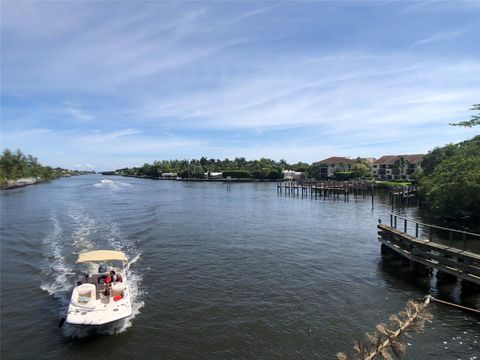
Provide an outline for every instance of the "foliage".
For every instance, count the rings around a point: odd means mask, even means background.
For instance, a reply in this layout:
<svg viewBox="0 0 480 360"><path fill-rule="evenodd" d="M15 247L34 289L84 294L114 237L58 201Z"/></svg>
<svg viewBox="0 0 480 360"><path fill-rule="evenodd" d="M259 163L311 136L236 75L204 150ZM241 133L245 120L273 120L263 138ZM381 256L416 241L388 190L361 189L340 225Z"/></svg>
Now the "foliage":
<svg viewBox="0 0 480 360"><path fill-rule="evenodd" d="M387 189L394 188L401 186L408 186L412 185L412 182L408 181L401 180L381 181L377 180L376 179L375 184L378 188L383 188Z"/></svg>
<svg viewBox="0 0 480 360"><path fill-rule="evenodd" d="M480 125L480 113L479 113L475 115L472 115L470 120L464 121L457 123L450 123L450 125L454 126L471 127L475 126ZM479 111L480 111L480 104L474 104L470 110Z"/></svg>
<svg viewBox="0 0 480 360"><path fill-rule="evenodd" d="M199 159L185 160L170 160L156 161L152 164L145 164L139 168L125 168L116 170L116 174L131 176L160 177L165 173L176 173L179 177L184 179L193 178L199 179L207 177L208 172L223 172L223 177L230 176L234 178L273 179L278 179L282 177L282 170L286 169L298 171L308 171L309 165L305 163L298 163L290 166L285 160L275 161L270 159L262 158L258 160L249 161L242 157L238 157L233 160L227 159L223 160L203 157Z"/></svg>
<svg viewBox="0 0 480 360"><path fill-rule="evenodd" d="M6 185L8 180L17 180L23 178L33 178L39 180L48 180L67 175L77 175L88 172L73 171L60 168L54 168L47 166L42 166L34 156L23 154L19 149L14 152L6 148L1 155L0 160L0 183L2 186Z"/></svg>
<svg viewBox="0 0 480 360"><path fill-rule="evenodd" d="M367 178L371 178L372 175L371 172L370 166L366 160L361 158L357 158L353 167L353 173L355 178L363 178L363 179Z"/></svg>
<svg viewBox="0 0 480 360"><path fill-rule="evenodd" d="M430 175L441 162L455 154L458 146L453 144L449 144L442 147L438 147L434 149L424 156L422 162L423 175Z"/></svg>
<svg viewBox="0 0 480 360"><path fill-rule="evenodd" d="M308 176L316 179L320 179L321 169L321 164L318 162L311 164L309 171L307 172Z"/></svg>
<svg viewBox="0 0 480 360"><path fill-rule="evenodd" d="M295 164L290 165L290 169L299 172L304 172L308 173L310 171L310 167L312 167L307 163L303 162L299 162Z"/></svg>
<svg viewBox="0 0 480 360"><path fill-rule="evenodd" d="M335 180L342 181L347 181L352 179L355 177L353 172L351 171L338 171L334 173L335 179Z"/></svg>
<svg viewBox="0 0 480 360"><path fill-rule="evenodd" d="M403 176L404 173L409 163L408 162L403 156L400 156L394 163L393 167L394 173L395 174L398 176Z"/></svg>
<svg viewBox="0 0 480 360"><path fill-rule="evenodd" d="M227 159L222 160L204 157L198 159L186 160L168 160L156 161L151 164L145 164L141 167L117 169L115 173L120 175L157 178L166 173L176 173L178 177L185 179L192 178L206 178L209 172L224 172L223 177L230 176L233 178L274 179L282 179L282 170L291 170L305 173L306 177L315 178L319 176L319 163L309 164L304 162L300 162L293 164L289 164L283 159L276 161L266 158L262 158L258 160L247 160L243 157L237 157L233 160ZM371 177L371 172L370 167L365 159L357 158L354 165L352 174L339 174L340 177L348 179L357 178L367 178ZM245 172L232 175L224 175L232 171L240 171Z"/></svg>
<svg viewBox="0 0 480 360"><path fill-rule="evenodd" d="M229 177L234 178L249 178L251 177L251 173L249 171L241 170L229 170L231 171L227 171L223 172L222 176L225 178Z"/></svg>
<svg viewBox="0 0 480 360"><path fill-rule="evenodd" d="M416 168L413 173L414 174L410 175L410 179L414 182L415 182L420 178L423 173L423 171L422 169Z"/></svg>
<svg viewBox="0 0 480 360"><path fill-rule="evenodd" d="M421 193L430 203L433 212L444 217L467 217L474 219L478 222L480 218L480 136L477 136L472 139L455 145L448 145L442 148L438 148L428 154L432 163L419 179L419 185Z"/></svg>

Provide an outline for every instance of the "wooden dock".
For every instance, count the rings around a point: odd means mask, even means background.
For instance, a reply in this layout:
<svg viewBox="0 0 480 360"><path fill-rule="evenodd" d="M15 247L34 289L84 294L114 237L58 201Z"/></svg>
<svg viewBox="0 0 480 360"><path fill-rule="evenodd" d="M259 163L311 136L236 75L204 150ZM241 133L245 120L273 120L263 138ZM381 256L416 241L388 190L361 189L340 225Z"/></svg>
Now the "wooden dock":
<svg viewBox="0 0 480 360"><path fill-rule="evenodd" d="M380 220L378 226L378 239L382 244L382 254L394 253L400 255L411 262L412 268L425 274L431 273L433 269L437 269L437 280L446 282L458 279L462 280L462 285L469 286L473 285L476 289L480 289L480 234L473 233L424 224L391 214L390 219L390 225L382 224ZM440 230L450 234L442 240L438 239L431 240L434 236L432 230ZM429 239L419 238L420 228L430 227ZM409 228L416 234L408 234L408 225L411 223L415 224Z"/></svg>
<svg viewBox="0 0 480 360"><path fill-rule="evenodd" d="M335 200L342 198L347 202L351 196L355 198L362 197L373 196L374 190L374 185L370 182L361 180L359 181L337 181L330 180L326 181L305 181L277 182L277 193L282 193L290 195L307 196L318 198L332 198Z"/></svg>
<svg viewBox="0 0 480 360"><path fill-rule="evenodd" d="M417 188L414 184L409 186L399 186L394 188L390 190L391 202L395 203L417 204L418 200L417 192Z"/></svg>
<svg viewBox="0 0 480 360"><path fill-rule="evenodd" d="M336 200L342 199L347 202L352 197L355 199L361 197L365 198L370 196L373 197L378 187L373 182L364 180L340 181L331 180L317 181L308 180L306 181L285 181L277 183L277 193L281 193L285 195L327 199L329 198ZM388 189L391 204L403 204L418 205L417 191L417 187L413 185L409 186L400 186Z"/></svg>

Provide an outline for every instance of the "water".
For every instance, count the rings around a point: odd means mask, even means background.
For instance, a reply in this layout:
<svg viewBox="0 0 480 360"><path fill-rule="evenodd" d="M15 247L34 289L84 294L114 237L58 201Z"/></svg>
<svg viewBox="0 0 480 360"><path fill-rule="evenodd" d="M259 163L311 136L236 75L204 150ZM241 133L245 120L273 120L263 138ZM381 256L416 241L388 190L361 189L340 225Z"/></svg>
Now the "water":
<svg viewBox="0 0 480 360"><path fill-rule="evenodd" d="M354 342L392 314L401 310L409 299L421 300L427 293L475 307L480 307L479 296L462 297L457 286L448 285L437 289L431 279L412 279L410 273L400 263L382 258L375 226L379 217L387 220L391 206L380 197L375 199L374 210L370 198L348 202L277 195L274 184L233 184L230 192L223 183L159 181L112 177L110 182L102 182L100 176L82 176L29 187L1 192L1 359L83 359L102 356L126 359L140 358L211 359L245 358L332 359L338 351L351 351ZM130 275L135 306L133 317L119 327L103 329L99 334L87 335L65 326L59 330L57 321L63 316L69 300L75 259L78 252L99 248L121 249L133 260ZM412 334L408 339L407 359L480 359L480 318L464 312L434 304L430 307L435 319L422 333ZM399 212L410 217L417 216L414 208L405 208Z"/></svg>

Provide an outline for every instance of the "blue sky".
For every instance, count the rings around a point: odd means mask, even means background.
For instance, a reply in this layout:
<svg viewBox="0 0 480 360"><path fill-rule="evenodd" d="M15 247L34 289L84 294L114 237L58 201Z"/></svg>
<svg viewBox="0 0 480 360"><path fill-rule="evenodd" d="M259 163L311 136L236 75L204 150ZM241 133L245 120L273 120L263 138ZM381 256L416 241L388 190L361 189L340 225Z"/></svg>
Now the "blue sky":
<svg viewBox="0 0 480 360"><path fill-rule="evenodd" d="M219 158L245 157L251 159L266 157L278 160L314 162L330 156L377 157L388 154L423 153L437 146L466 139L478 133L478 129L451 127L447 123L469 119L471 105L480 102L480 1L384 1L234 2L97 2L93 1L53 2L1 1L1 147L21 150L38 157L43 164L71 168L104 170L139 165L156 160L208 157Z"/></svg>

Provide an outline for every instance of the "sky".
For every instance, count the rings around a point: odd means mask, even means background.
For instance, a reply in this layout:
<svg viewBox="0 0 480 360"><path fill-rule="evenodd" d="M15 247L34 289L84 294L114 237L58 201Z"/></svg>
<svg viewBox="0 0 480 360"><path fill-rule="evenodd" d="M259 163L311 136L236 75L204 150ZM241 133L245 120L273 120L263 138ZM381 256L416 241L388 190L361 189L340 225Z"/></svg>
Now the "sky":
<svg viewBox="0 0 480 360"><path fill-rule="evenodd" d="M178 2L156 1L71 1L4 1L0 2L1 58L1 148L17 149L37 157L42 164L80 170L109 170L142 165L156 160L210 158L284 159L291 163L302 161L310 163L332 156L361 157L379 157L383 155L425 153L437 146L468 139L479 133L479 128L452 127L448 123L467 120L475 113L468 108L480 101L480 1L184 1Z"/></svg>

